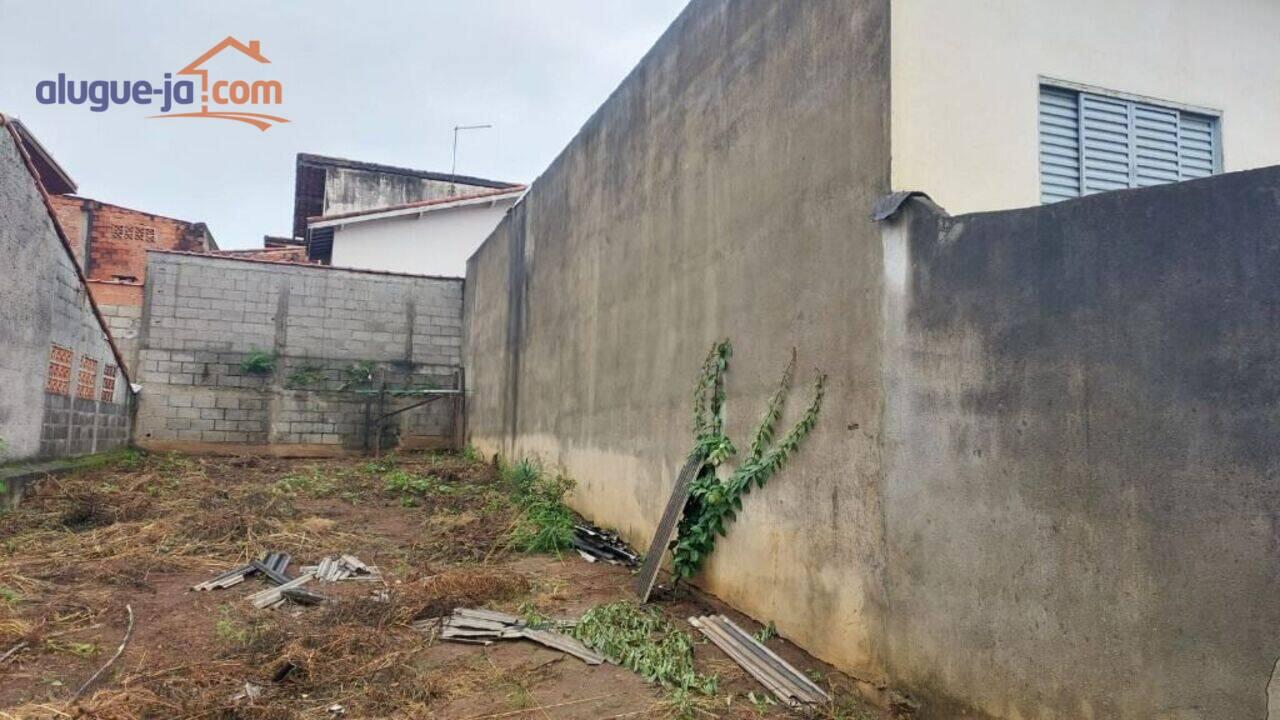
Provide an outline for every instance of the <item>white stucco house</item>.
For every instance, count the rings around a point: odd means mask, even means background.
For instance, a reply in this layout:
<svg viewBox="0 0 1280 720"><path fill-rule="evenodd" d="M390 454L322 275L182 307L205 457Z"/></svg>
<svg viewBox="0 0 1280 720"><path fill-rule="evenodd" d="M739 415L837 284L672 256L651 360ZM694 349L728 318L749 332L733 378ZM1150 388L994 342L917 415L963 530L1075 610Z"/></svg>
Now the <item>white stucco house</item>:
<svg viewBox="0 0 1280 720"><path fill-rule="evenodd" d="M465 275L467 258L476 250L525 191L525 186L517 185L466 194L317 217L308 221L309 231L328 230L332 232L331 264L335 266L442 276L460 277Z"/></svg>

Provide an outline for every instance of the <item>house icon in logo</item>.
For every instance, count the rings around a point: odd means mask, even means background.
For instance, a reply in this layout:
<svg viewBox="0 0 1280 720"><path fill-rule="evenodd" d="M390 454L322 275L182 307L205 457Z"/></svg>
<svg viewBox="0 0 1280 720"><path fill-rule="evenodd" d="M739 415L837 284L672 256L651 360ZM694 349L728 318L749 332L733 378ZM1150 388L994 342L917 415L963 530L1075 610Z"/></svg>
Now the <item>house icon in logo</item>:
<svg viewBox="0 0 1280 720"><path fill-rule="evenodd" d="M226 51L234 50L255 62L266 65L272 62L262 54L260 40L252 40L246 43L229 35L176 73L180 75L198 76L200 80L201 108L200 112L180 113L168 113L151 117L169 118L184 117L232 120L247 123L265 131L275 125L290 122L286 118L249 110L271 105L280 105L283 101L283 86L278 80L217 79L205 65L212 59Z"/></svg>

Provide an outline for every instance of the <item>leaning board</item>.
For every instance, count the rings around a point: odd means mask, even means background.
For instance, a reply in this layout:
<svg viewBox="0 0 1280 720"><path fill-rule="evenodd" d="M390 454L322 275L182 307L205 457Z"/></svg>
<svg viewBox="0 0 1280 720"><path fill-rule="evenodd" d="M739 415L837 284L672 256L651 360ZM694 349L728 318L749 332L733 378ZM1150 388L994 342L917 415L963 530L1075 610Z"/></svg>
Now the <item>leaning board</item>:
<svg viewBox="0 0 1280 720"><path fill-rule="evenodd" d="M688 499L692 482L697 476L704 464L704 459L690 457L680 471L665 510L636 579L635 590L642 603L647 603L668 545L672 540L685 505Z"/></svg>

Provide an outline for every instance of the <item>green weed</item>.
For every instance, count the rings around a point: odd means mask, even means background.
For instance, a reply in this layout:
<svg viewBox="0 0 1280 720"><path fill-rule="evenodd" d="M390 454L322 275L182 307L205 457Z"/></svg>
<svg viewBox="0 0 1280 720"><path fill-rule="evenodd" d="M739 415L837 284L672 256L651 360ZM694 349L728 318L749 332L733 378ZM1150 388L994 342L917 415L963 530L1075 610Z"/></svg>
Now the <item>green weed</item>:
<svg viewBox="0 0 1280 720"><path fill-rule="evenodd" d="M772 620L770 621L752 636L761 643L764 643L777 636L777 630Z"/></svg>
<svg viewBox="0 0 1280 720"><path fill-rule="evenodd" d="M275 370L276 357L273 353L269 353L255 348L250 351L242 360L240 364L241 369L245 374L266 375L271 373Z"/></svg>
<svg viewBox="0 0 1280 720"><path fill-rule="evenodd" d="M372 475L383 475L397 468L398 458L394 455L389 455L364 463L361 468L364 473Z"/></svg>
<svg viewBox="0 0 1280 720"><path fill-rule="evenodd" d="M504 476L511 488L514 502L521 511L511 533L511 545L524 552L557 552L572 547L574 515L564 503L564 498L574 485L571 479L561 474L546 474L537 462L525 459L505 470Z"/></svg>
<svg viewBox="0 0 1280 720"><path fill-rule="evenodd" d="M256 634L254 628L231 616L230 608L224 606L220 609L221 617L215 624L214 629L215 634L219 640L228 645L244 647L249 644L254 638Z"/></svg>
<svg viewBox="0 0 1280 720"><path fill-rule="evenodd" d="M617 663L632 670L651 682L655 682L676 693L671 699L673 703L691 705L690 691L708 695L715 693L718 680L716 676L697 673L693 663L693 642L688 634L674 628L656 609L643 607L629 600L596 606L583 614L572 632L573 636Z"/></svg>
<svg viewBox="0 0 1280 720"><path fill-rule="evenodd" d="M0 601L8 605L15 605L22 601L22 595L16 590L12 588L4 586L0 586Z"/></svg>
<svg viewBox="0 0 1280 720"><path fill-rule="evenodd" d="M275 483L276 491L286 495L305 495L313 497L327 497L334 494L337 488L334 482L323 474L318 468L313 468L309 475L299 474L286 476Z"/></svg>
<svg viewBox="0 0 1280 720"><path fill-rule="evenodd" d="M386 475L384 479L384 489L405 495L425 496L440 486L440 480L433 476L420 476L400 470L396 470Z"/></svg>
<svg viewBox="0 0 1280 720"><path fill-rule="evenodd" d="M88 471L110 469L116 469L130 471L140 468L146 456L140 451L134 448L124 448L116 450L89 455L77 458L73 462L74 468L79 471Z"/></svg>

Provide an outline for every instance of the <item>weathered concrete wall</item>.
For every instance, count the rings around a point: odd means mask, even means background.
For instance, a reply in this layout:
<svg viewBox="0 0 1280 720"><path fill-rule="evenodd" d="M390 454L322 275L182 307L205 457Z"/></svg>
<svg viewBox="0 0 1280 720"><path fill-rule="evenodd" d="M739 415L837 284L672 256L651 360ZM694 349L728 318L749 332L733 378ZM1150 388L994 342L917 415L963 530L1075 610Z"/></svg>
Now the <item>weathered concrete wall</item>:
<svg viewBox="0 0 1280 720"><path fill-rule="evenodd" d="M123 375L116 376L114 393L103 399L104 373L117 362L102 325L95 316L84 284L77 274L75 260L63 244L38 187L10 133L0 117L0 441L0 462L82 454L115 448L127 442L129 392ZM51 349L55 344L70 352L68 381L53 393L47 391ZM94 369L82 384L79 369L86 359Z"/></svg>
<svg viewBox="0 0 1280 720"><path fill-rule="evenodd" d="M865 215L887 182L884 4L696 0L469 261L465 303L470 439L485 450L560 463L579 483L573 506L642 545L649 540L678 464L691 448L688 397L699 362L714 338L728 336L736 344L727 386L730 436L744 442L792 345L798 347L801 369L816 366L832 375L827 402L811 439L764 491L753 493L699 583L837 665L920 696L925 718L995 717L1010 720L1228 720L1280 717L1274 672L1280 652L1279 490L1280 431L1280 170L1273 169L1005 213L943 218L913 200L902 218L870 230ZM787 416L795 417L809 373L801 371Z"/></svg>
<svg viewBox="0 0 1280 720"><path fill-rule="evenodd" d="M713 340L727 336L735 343L728 388L729 434L744 446L793 347L798 348L800 371L784 423L799 415L815 365L831 376L823 416L805 446L764 490L753 493L701 581L707 588L842 667L878 674L883 601L878 473L880 238L866 211L888 185L887 1L797 2L697 0L690 6L469 261L467 290L470 439L483 449L559 462L579 483L573 506L641 545L648 543L677 469L692 447L689 396L701 362Z"/></svg>
<svg viewBox="0 0 1280 720"><path fill-rule="evenodd" d="M393 388L453 387L460 360L462 280L354 271L318 266L243 260L223 256L154 252L150 254L140 350L139 382L143 385L135 441L143 447L215 450L266 445L271 452L298 454L336 454L364 447L365 405L346 371L365 361L376 364L375 381ZM452 444L454 425L450 399L397 416L385 442L417 446ZM254 350L275 355L273 372L246 372L241 364ZM386 409L406 406L411 400L391 400Z"/></svg>
<svg viewBox="0 0 1280 720"><path fill-rule="evenodd" d="M455 194L464 194L475 189L468 186L407 175L340 167L330 167L325 187L324 215L330 215L390 206L419 201L439 199Z"/></svg>
<svg viewBox="0 0 1280 720"><path fill-rule="evenodd" d="M895 680L930 695L955 697L998 718L1118 718L1180 720L1268 719L1267 688L1280 653L1280 529L1280 370L1280 167L1172 186L1112 194L1022 211L944 218L919 200L886 230L884 486L890 661Z"/></svg>

